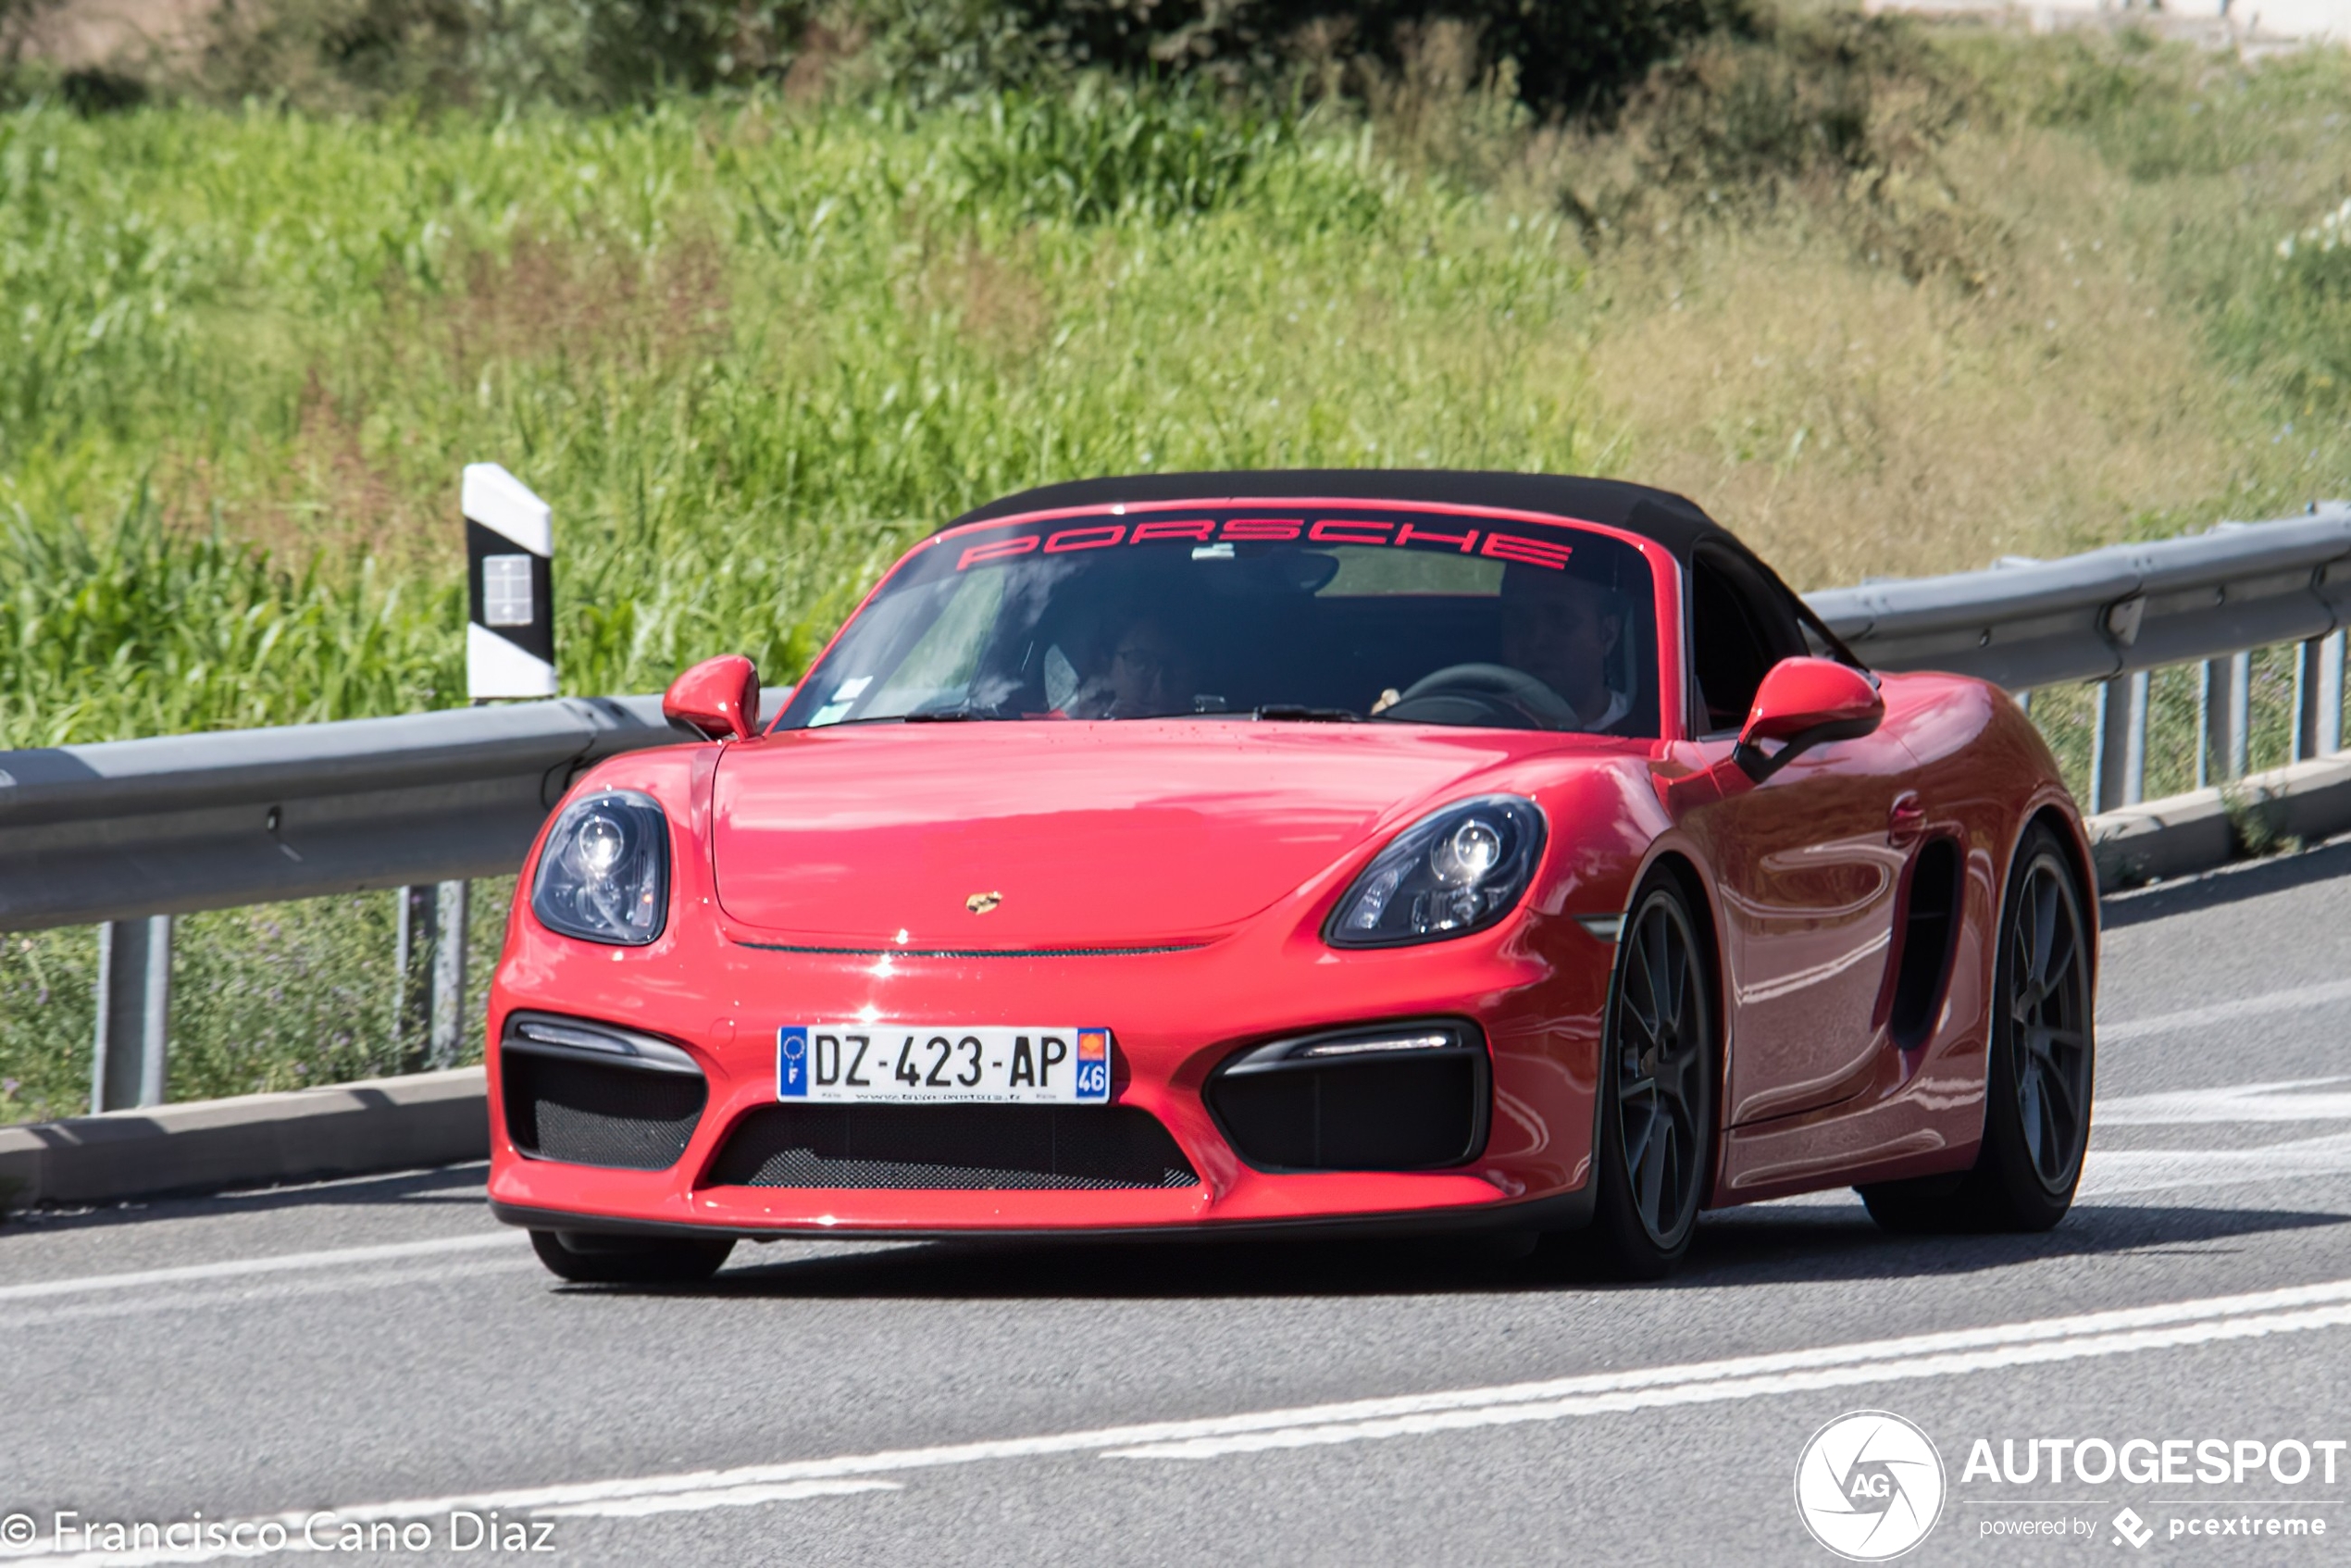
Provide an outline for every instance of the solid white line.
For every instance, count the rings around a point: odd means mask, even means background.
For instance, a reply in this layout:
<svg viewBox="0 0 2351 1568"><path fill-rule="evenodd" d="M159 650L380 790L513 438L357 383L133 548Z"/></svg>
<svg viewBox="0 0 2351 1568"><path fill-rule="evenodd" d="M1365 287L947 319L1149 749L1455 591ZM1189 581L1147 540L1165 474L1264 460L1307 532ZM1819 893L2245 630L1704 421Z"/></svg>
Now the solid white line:
<svg viewBox="0 0 2351 1568"><path fill-rule="evenodd" d="M1923 1379L2318 1329L2351 1325L2351 1303L2244 1318L2229 1318L2140 1331L2062 1338L2044 1343L1884 1363L1851 1364L1770 1376L1685 1382L1612 1393L1598 1393L1530 1403L1493 1404L1375 1421L1289 1426L1257 1433L1147 1445L1110 1451L1105 1457L1197 1461L1238 1454L1477 1429L1599 1413L1611 1413L1823 1390L1867 1384Z"/></svg>
<svg viewBox="0 0 2351 1568"><path fill-rule="evenodd" d="M228 1281L157 1293L102 1294L56 1304L36 1304L19 1308L0 1308L0 1330L12 1335L54 1325L113 1319L229 1310L241 1311L258 1304L290 1302L314 1297L406 1288L521 1272L538 1267L537 1260L528 1254L519 1257L471 1258L399 1265L365 1265L354 1270L310 1276L264 1276L257 1280Z"/></svg>
<svg viewBox="0 0 2351 1568"><path fill-rule="evenodd" d="M121 1290L298 1270L337 1267L442 1254L521 1246L521 1238L510 1229L492 1233L324 1251L0 1286L0 1302L96 1291Z"/></svg>
<svg viewBox="0 0 2351 1568"><path fill-rule="evenodd" d="M2099 1023L2096 1038L2101 1045L2149 1035L2182 1031L2274 1013L2303 1010L2351 999L2351 980L2336 980L2276 991L2148 1017Z"/></svg>
<svg viewBox="0 0 2351 1568"><path fill-rule="evenodd" d="M843 1478L710 1488L692 1492L640 1496L536 1511L536 1518L591 1517L637 1518L680 1512L701 1512L717 1508L755 1506L815 1497L902 1489L902 1483L889 1480Z"/></svg>
<svg viewBox="0 0 2351 1568"><path fill-rule="evenodd" d="M1953 1375L2351 1325L2351 1279L2267 1291L1705 1362L1415 1395L741 1467L557 1485L337 1508L338 1521L429 1519L460 1509L516 1513L622 1516L737 1506L824 1493L793 1488L985 1462L1088 1454L1102 1457L1196 1459L1275 1449L1296 1448ZM226 1553L170 1552L126 1558L86 1556L11 1559L24 1563L202 1562ZM298 1536L306 1511L274 1515Z"/></svg>

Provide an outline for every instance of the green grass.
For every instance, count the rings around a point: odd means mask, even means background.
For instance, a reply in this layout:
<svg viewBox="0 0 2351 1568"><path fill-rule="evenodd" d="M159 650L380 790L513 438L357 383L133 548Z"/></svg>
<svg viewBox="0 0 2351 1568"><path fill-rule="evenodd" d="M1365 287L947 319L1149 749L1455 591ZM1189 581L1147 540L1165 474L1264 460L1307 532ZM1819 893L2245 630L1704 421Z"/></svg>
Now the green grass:
<svg viewBox="0 0 2351 1568"><path fill-rule="evenodd" d="M1104 86L913 108L883 98L674 97L626 115L534 109L362 118L179 106L88 118L36 102L0 121L0 747L416 710L460 700L460 466L500 460L554 506L562 680L576 693L654 691L691 660L737 648L790 680L903 543L957 510L1020 486L1110 470L1303 464L1472 466L1622 473L1688 491L1809 587L2068 551L2351 492L2351 255L2313 229L2345 199L2351 62L2328 52L2253 65L2134 44L1868 27L1817 7L1776 34L1706 44L1659 74L1613 129L1543 128L1469 74L1405 70L1362 109L1222 105L1190 88ZM180 1096L374 1070L389 1064L389 899L198 917L184 936ZM86 1073L91 939L86 932L7 938L0 991L0 1114L72 1109ZM2084 765L2080 693L2046 692L2036 709L2077 775ZM2265 686L2258 765L2283 709ZM2168 741L2149 788L2179 781Z"/></svg>

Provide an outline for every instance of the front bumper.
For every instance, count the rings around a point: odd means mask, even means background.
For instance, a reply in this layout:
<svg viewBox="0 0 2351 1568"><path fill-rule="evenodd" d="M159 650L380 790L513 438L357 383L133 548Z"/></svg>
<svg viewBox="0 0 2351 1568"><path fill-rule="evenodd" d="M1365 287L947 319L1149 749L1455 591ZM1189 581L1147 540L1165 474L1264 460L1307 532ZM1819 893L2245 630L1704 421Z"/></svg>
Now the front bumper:
<svg viewBox="0 0 2351 1568"><path fill-rule="evenodd" d="M1263 1228L1575 1224L1585 1210L1594 1123L1595 1065L1613 950L1572 921L1530 915L1490 934L1417 949L1338 954L1312 940L1246 931L1180 951L1092 954L939 956L777 950L687 923L648 950L612 950L549 936L521 915L493 986L491 1014L491 1201L502 1218L540 1228L744 1235L1236 1234ZM847 1016L945 1026L1048 1020L1113 1030L1114 1103L1149 1114L1173 1138L1194 1178L1186 1185L1096 1190L737 1185L725 1177L720 1153L744 1119L776 1104L775 1031L778 1025ZM1441 1014L1474 1020L1487 1041L1491 1101L1481 1151L1460 1165L1439 1170L1279 1172L1251 1168L1225 1139L1202 1095L1211 1072L1236 1052L1268 1040L1334 1027ZM510 1013L524 1009L615 1024L676 1043L703 1074L708 1097L674 1162L659 1169L619 1169L533 1156L513 1138L499 1040Z"/></svg>

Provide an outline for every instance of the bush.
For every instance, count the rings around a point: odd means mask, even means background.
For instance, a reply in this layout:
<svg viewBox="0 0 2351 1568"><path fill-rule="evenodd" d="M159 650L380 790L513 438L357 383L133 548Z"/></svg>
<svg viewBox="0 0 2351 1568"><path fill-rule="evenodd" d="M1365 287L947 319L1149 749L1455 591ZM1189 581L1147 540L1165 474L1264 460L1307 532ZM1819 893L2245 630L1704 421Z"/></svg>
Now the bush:
<svg viewBox="0 0 2351 1568"><path fill-rule="evenodd" d="M1698 36L1745 21L1745 0L225 0L195 60L144 64L180 90L220 103L256 97L333 113L524 101L603 107L765 80L811 90L847 65L849 77L913 103L1060 85L1073 72L1099 69L1135 80L1202 74L1223 89L1246 88L1273 96L1301 64L1358 62L1375 70L1396 68L1419 31L1446 21L1479 39L1486 65L1510 61L1524 102L1540 113L1607 112L1651 68ZM141 82L118 70L77 103L92 110L136 102ZM9 19L46 0L0 0L0 66L6 66Z"/></svg>
<svg viewBox="0 0 2351 1568"><path fill-rule="evenodd" d="M1696 36L1745 20L1746 7L1736 0L1360 0L1349 5L1321 0L1013 0L1029 28L1048 32L1072 58L1130 72L1172 68L1214 68L1229 78L1262 76L1279 68L1307 38L1326 49L1344 44L1393 68L1415 32L1441 19L1466 26L1480 38L1489 62L1511 60L1524 101L1539 111L1584 112L1610 107L1652 67Z"/></svg>

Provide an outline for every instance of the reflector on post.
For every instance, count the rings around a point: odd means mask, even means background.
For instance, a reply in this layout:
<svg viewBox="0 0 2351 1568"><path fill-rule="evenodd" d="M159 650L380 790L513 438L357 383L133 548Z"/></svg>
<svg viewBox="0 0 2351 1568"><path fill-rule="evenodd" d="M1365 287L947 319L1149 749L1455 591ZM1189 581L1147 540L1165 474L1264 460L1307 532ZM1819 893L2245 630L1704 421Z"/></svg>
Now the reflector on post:
<svg viewBox="0 0 2351 1568"><path fill-rule="evenodd" d="M468 562L467 688L471 700L551 697L556 693L551 573L552 527L550 507L496 463L469 464L463 471L460 505L466 521Z"/></svg>

